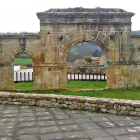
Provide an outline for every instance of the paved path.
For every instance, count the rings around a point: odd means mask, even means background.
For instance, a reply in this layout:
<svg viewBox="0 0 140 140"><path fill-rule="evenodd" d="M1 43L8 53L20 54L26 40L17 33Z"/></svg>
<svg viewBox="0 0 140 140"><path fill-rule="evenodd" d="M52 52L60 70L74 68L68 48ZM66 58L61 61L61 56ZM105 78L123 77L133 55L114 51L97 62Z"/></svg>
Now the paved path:
<svg viewBox="0 0 140 140"><path fill-rule="evenodd" d="M10 106L0 105L0 140L72 140L70 139L78 140L140 140L140 117L123 116L119 116L108 114L91 113L84 111L77 111L54 109L48 109L41 107L16 106Z"/></svg>

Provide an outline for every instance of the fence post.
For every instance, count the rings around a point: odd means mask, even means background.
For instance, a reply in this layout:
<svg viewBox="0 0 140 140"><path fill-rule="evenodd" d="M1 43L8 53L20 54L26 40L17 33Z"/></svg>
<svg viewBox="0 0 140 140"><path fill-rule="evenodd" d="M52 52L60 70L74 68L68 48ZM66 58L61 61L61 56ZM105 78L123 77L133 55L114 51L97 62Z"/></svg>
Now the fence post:
<svg viewBox="0 0 140 140"><path fill-rule="evenodd" d="M89 82L90 80L90 72L89 74Z"/></svg>
<svg viewBox="0 0 140 140"><path fill-rule="evenodd" d="M16 71L16 81L18 81L18 73Z"/></svg>
<svg viewBox="0 0 140 140"><path fill-rule="evenodd" d="M105 72L104 75L104 82L106 80L105 77Z"/></svg>
<svg viewBox="0 0 140 140"><path fill-rule="evenodd" d="M24 71L24 81L26 81L26 76Z"/></svg>
<svg viewBox="0 0 140 140"><path fill-rule="evenodd" d="M33 80L33 71L32 73L32 82Z"/></svg>
<svg viewBox="0 0 140 140"><path fill-rule="evenodd" d="M101 76L101 72L100 75L100 82L102 80Z"/></svg>
<svg viewBox="0 0 140 140"><path fill-rule="evenodd" d="M74 82L75 80L75 72L74 74Z"/></svg>
<svg viewBox="0 0 140 140"><path fill-rule="evenodd" d="M94 80L94 72L93 74L93 82Z"/></svg>
<svg viewBox="0 0 140 140"><path fill-rule="evenodd" d="M30 73L28 71L28 81L30 81Z"/></svg>
<svg viewBox="0 0 140 140"><path fill-rule="evenodd" d="M20 71L20 81L22 81L22 73Z"/></svg>

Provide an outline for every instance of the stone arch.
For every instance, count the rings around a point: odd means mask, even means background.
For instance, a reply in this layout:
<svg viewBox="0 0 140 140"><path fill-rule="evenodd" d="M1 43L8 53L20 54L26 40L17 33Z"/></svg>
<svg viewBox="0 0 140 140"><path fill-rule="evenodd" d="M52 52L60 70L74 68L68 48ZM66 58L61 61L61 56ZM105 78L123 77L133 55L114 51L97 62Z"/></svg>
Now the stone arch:
<svg viewBox="0 0 140 140"><path fill-rule="evenodd" d="M104 33L100 31L96 31L92 30L90 31L85 31L82 35L80 34L73 33L66 36L64 38L60 43L60 44L63 49L61 51L63 55L62 57L62 61L65 62L66 62L68 54L71 48L80 43L85 42L90 42L95 44L99 46L104 52L108 62L109 60L114 58L114 48L115 50L114 44L111 40L110 37L109 37Z"/></svg>
<svg viewBox="0 0 140 140"><path fill-rule="evenodd" d="M12 49L9 50L7 49L4 54L5 55L5 59L4 62L7 63L12 63L13 62L15 57L18 55L23 54L28 54L26 55L30 56L31 60L32 58L33 63L37 62L38 60L37 56L38 57L37 53L39 52L37 51L33 48L26 48L24 52L21 51L20 48L15 48L17 49L13 48L15 49L10 50Z"/></svg>

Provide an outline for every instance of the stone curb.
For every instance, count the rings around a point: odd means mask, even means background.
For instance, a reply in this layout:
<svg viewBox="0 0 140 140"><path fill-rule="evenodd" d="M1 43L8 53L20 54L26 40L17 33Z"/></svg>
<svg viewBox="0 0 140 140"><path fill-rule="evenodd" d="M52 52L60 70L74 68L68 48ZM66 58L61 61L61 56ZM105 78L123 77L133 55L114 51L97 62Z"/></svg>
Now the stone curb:
<svg viewBox="0 0 140 140"><path fill-rule="evenodd" d="M82 110L86 110L94 112L110 113L113 114L125 115L140 116L140 101L138 100L128 100L120 99L102 98L77 96L65 95L45 94L30 94L24 93L4 92L0 92L0 102L1 104L16 105L36 106L42 106L52 108L71 109Z"/></svg>

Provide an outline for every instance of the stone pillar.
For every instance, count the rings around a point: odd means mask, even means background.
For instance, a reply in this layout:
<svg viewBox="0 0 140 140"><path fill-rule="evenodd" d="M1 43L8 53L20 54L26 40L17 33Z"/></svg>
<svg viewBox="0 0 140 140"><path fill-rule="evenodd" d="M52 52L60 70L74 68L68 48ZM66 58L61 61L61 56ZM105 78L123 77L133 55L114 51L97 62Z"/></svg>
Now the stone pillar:
<svg viewBox="0 0 140 140"><path fill-rule="evenodd" d="M13 72L13 68L12 64L3 64L2 68L1 66L0 69L0 90L13 90L14 88L14 79Z"/></svg>
<svg viewBox="0 0 140 140"><path fill-rule="evenodd" d="M128 63L130 64L124 64L108 65L107 70L107 88L119 89L122 88L127 88L140 87L140 65L136 65L132 64Z"/></svg>
<svg viewBox="0 0 140 140"><path fill-rule="evenodd" d="M35 63L34 66L34 89L37 90L41 90L39 89L44 90L66 90L67 86L67 69L66 64L62 64L48 63Z"/></svg>

